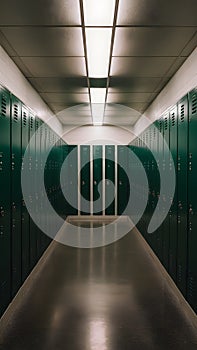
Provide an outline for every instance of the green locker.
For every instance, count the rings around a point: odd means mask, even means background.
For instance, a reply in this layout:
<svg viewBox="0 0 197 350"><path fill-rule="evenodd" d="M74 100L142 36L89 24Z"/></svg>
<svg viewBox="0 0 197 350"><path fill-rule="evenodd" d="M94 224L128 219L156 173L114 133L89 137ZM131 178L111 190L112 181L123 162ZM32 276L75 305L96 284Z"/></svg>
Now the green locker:
<svg viewBox="0 0 197 350"><path fill-rule="evenodd" d="M117 209L118 215L122 215L124 211L126 215L126 213L125 209L126 209L128 203L130 192L129 180L128 177L126 173L128 165L128 150L127 146L122 146L118 145L117 148L118 169L118 173L117 200Z"/></svg>
<svg viewBox="0 0 197 350"><path fill-rule="evenodd" d="M21 166L22 162L21 145L21 102L13 95L11 95L11 158L12 166L11 191L11 199L12 203L11 206L12 210L11 214L12 224L12 236L11 240L12 258L12 297L14 297L20 287L22 282L21 269L22 262L21 259L21 207L22 200L21 185Z"/></svg>
<svg viewBox="0 0 197 350"><path fill-rule="evenodd" d="M158 143L159 141L157 124L156 122L152 124L152 137L151 152L152 152L151 156L152 160L151 165L151 199L152 197L151 204L151 219L154 214L158 201L158 194L160 191L160 177L157 164L158 158ZM157 237L156 232L152 232L153 245L153 249L156 254L157 254Z"/></svg>
<svg viewBox="0 0 197 350"><path fill-rule="evenodd" d="M40 120L37 116L35 119L35 128L36 132L35 143L35 178L36 184L40 183L39 182L40 166L41 148L41 144L40 127L41 125ZM36 225L35 229L36 233L36 260L40 260L39 259L41 255L41 235L40 228ZM36 198L35 207L36 212L36 216L38 224L39 224L40 220L40 193L38 190L37 185L36 185L37 190L35 194Z"/></svg>
<svg viewBox="0 0 197 350"><path fill-rule="evenodd" d="M177 254L177 182L176 185L174 196L171 200L172 203L170 211L170 227L169 254L169 272L174 281L176 282L176 276ZM177 165L178 151L177 122L177 105L175 105L170 111L170 148L172 165L170 162L170 171L174 165L174 168L177 175Z"/></svg>
<svg viewBox="0 0 197 350"><path fill-rule="evenodd" d="M68 176L69 181L70 193L72 197L72 202L75 204L72 206L70 206L69 213L69 215L77 215L78 213L78 153L77 146L73 145L72 147L70 144L69 149L69 154L71 151L73 155L71 161L69 161L69 172Z"/></svg>
<svg viewBox="0 0 197 350"><path fill-rule="evenodd" d="M187 294L187 298L190 304L197 313L197 199L197 186L196 182L197 174L197 160L196 153L197 149L196 146L197 124L197 89L195 89L189 93L189 154L188 187L188 194L189 214L188 247L188 273Z"/></svg>
<svg viewBox="0 0 197 350"><path fill-rule="evenodd" d="M179 101L178 106L178 176L177 180L178 184L178 230L177 253L177 284L184 296L186 296L187 272L187 253L188 237L187 232L188 228L187 221L188 220L187 213L188 208L187 197L188 166L188 99L186 95L184 98Z"/></svg>
<svg viewBox="0 0 197 350"><path fill-rule="evenodd" d="M65 190L65 216L72 215L77 215L78 213L78 155L77 146L73 145L74 146L68 145L64 145L63 147L64 159L68 159L64 162Z"/></svg>
<svg viewBox="0 0 197 350"><path fill-rule="evenodd" d="M110 185L108 180L112 181L114 183L114 187L115 185L115 146L111 145L107 145L109 146L105 146L105 180L106 178L105 185L105 202L108 203L110 198L115 198L115 191L115 187L113 189ZM105 214L108 215L115 215L115 199L111 203L107 208L105 204Z"/></svg>
<svg viewBox="0 0 197 350"><path fill-rule="evenodd" d="M158 156L157 161L158 167L158 171L163 171L163 144L164 130L164 126L163 117L162 117L157 120L156 124L158 128L159 133L158 136ZM155 233L156 237L156 242L157 240L156 247L156 253L161 262L163 262L163 248L162 244L163 240L163 226L161 223L160 225L156 231ZM160 199L160 182L159 184L159 190L156 195L157 195L158 202ZM163 208L160 202L159 206L159 210L161 211L164 209ZM160 222L160 218L158 215L158 225Z"/></svg>
<svg viewBox="0 0 197 350"><path fill-rule="evenodd" d="M168 179L170 180L169 176L170 166L170 153L169 149L170 145L170 135L169 116L169 112L167 112L163 117L164 128L163 132L164 138L164 142L166 142L166 147L163 148L163 172L164 178ZM170 214L168 213L162 224L163 236L163 245L162 243L163 249L163 264L167 271L168 271L169 267L169 247L170 233L169 235L170 223L169 218ZM168 205L169 205L170 199L167 194L168 193L164 193L163 198L163 206L164 214L165 212L166 214Z"/></svg>
<svg viewBox="0 0 197 350"><path fill-rule="evenodd" d="M9 303L11 298L11 253L10 249L11 245L11 238L10 234L11 228L11 210L10 212L11 204L11 190L10 157L10 151L11 153L10 144L10 96L9 92L0 86L0 180L1 186L0 209L0 276L0 318Z"/></svg>
<svg viewBox="0 0 197 350"><path fill-rule="evenodd" d="M93 214L96 215L102 215L103 213L103 186L101 186L101 181L103 180L103 176L102 153L102 146L98 145L94 145L96 146L93 146ZM99 194L98 187L100 183L100 186L100 193ZM97 203L95 206L95 201L97 201Z"/></svg>
<svg viewBox="0 0 197 350"><path fill-rule="evenodd" d="M41 124L40 132L41 142L40 148L41 146L41 158L40 162L41 172L46 171L47 171L47 162L45 162L46 150L48 139L47 141L48 135L48 128L46 124L41 122L42 126ZM47 221L46 209L45 202L45 197L44 197L46 190L47 192L46 186L46 182L45 184L45 191L40 193L41 199L40 203L41 209L41 223L42 227L46 227ZM48 238L44 232L43 231L41 238L41 252L43 253L46 248L47 244L47 238Z"/></svg>
<svg viewBox="0 0 197 350"><path fill-rule="evenodd" d="M87 201L86 204L81 201L81 208L80 206L81 215L90 215L90 199L91 201L90 194L90 185L91 187L90 180L90 146L86 145L82 145L84 146L80 146L80 160L81 168L80 166L81 172L81 174L80 178L81 178L80 182L81 196L83 200L83 198Z"/></svg>
<svg viewBox="0 0 197 350"><path fill-rule="evenodd" d="M22 283L26 279L28 275L30 270L29 261L30 260L29 247L30 242L29 239L29 216L28 211L26 207L25 202L22 194L22 206L21 210L22 210L21 231L21 235L22 243L21 247L22 251ZM23 160L25 152L29 142L29 111L27 107L23 105L22 106L22 167L21 171L23 171Z"/></svg>
<svg viewBox="0 0 197 350"><path fill-rule="evenodd" d="M35 117L31 111L29 114L29 138L31 141L31 143L29 151L29 171L34 173L35 176L35 165L36 167L35 156ZM30 216L30 269L31 269L35 266L37 258L37 251L36 232L36 226L34 222ZM34 215L36 210L35 207L35 195L34 186L35 184L30 183L29 186L31 186L32 190L32 194L30 199L31 201L31 210ZM34 136L33 138L31 137Z"/></svg>

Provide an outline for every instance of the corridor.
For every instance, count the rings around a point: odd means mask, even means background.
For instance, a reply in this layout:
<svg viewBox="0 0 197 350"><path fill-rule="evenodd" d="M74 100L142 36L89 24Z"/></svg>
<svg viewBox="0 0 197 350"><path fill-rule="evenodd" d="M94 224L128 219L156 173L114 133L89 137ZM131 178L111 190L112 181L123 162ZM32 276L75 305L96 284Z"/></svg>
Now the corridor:
<svg viewBox="0 0 197 350"><path fill-rule="evenodd" d="M0 350L61 350L65 349L74 350L139 350L167 350L195 350L197 346L197 332L192 321L195 317L188 305L179 292L138 231L134 229L119 241L105 247L92 249L79 249L67 247L55 242L48 249L20 291L7 313L1 320Z"/></svg>

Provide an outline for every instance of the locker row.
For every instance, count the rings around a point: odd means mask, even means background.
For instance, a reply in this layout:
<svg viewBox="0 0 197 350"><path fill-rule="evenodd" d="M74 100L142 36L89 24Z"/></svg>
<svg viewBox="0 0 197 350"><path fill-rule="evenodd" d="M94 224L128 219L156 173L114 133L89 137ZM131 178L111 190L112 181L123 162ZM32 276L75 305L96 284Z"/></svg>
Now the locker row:
<svg viewBox="0 0 197 350"><path fill-rule="evenodd" d="M1 187L0 206L0 317L21 286L49 244L51 239L41 231L31 218L28 212L24 198L21 185L21 173L26 170L26 179L28 187L31 188L29 201L32 203L32 211L37 214L38 220L48 221L47 212L42 210L44 198L43 193L36 193L34 184L31 180L30 174L33 172L35 181L40 181L36 178L43 167L46 175L45 188L48 199L52 204L55 200L60 205L59 169L63 159L63 143L47 124L43 123L35 114L16 97L4 88L0 86L0 183ZM55 145L50 153L46 164L43 163L44 155L54 143ZM24 158L25 154L27 159L28 169L24 169ZM29 145L30 138L32 141Z"/></svg>
<svg viewBox="0 0 197 350"><path fill-rule="evenodd" d="M138 224L138 228L152 248L184 296L196 313L197 310L197 200L197 186L196 182L197 174L197 151L196 146L197 124L197 89L194 89L185 96L174 106L167 111L136 138L132 145L134 151L138 156L146 172L149 184L149 194L147 206L143 216ZM162 223L156 231L152 233L148 233L148 226L158 204L159 206L159 213L167 212L167 215ZM169 195L165 190L161 194L161 178L164 178L167 184L171 184L173 177L173 168L175 171L175 187L174 194ZM140 188L139 192L143 198L143 188Z"/></svg>

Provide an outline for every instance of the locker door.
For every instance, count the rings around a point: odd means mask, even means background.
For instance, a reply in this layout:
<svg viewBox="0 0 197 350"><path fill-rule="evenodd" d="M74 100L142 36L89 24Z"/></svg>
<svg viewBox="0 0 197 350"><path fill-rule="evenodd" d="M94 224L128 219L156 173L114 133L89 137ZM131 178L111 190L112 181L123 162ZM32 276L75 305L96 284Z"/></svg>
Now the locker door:
<svg viewBox="0 0 197 350"><path fill-rule="evenodd" d="M41 146L40 144L41 150L41 158L40 163L41 171L43 172L44 168L46 171L47 165L46 163L45 165L44 159L46 150L46 146L47 140L46 141L47 135L47 128L44 122L41 122L40 134L41 140ZM46 224L46 215L45 202L44 193L43 192L40 194L41 198L40 204L41 210L41 222L44 227ZM47 236L43 231L41 239L41 252L43 253L46 247ZM46 184L45 186L45 191L46 189Z"/></svg>
<svg viewBox="0 0 197 350"><path fill-rule="evenodd" d="M82 198L84 197L89 203L89 205L87 202L87 206L81 204L81 215L90 215L90 186L91 186L90 181L90 146L84 145L82 146L80 146L80 150L81 168L81 182L80 186L81 190L81 194ZM87 164L82 168L82 164L86 164L85 163Z"/></svg>
<svg viewBox="0 0 197 350"><path fill-rule="evenodd" d="M188 242L188 272L187 295L187 299L193 308L197 313L197 199L197 186L196 182L197 174L196 144L197 126L197 89L195 89L189 93L189 160L188 183L188 193L189 215L189 219Z"/></svg>
<svg viewBox="0 0 197 350"><path fill-rule="evenodd" d="M176 275L177 253L177 185L176 183L175 193L173 198L171 198L172 202L171 208L170 211L170 231L169 252L169 272L171 276L174 280L176 283ZM170 111L170 150L176 173L177 175L177 159L178 155L177 150L178 141L177 134L177 106L175 105ZM170 168L172 168L172 164L170 164Z"/></svg>
<svg viewBox="0 0 197 350"><path fill-rule="evenodd" d="M35 134L35 117L30 111L29 116L29 138L31 141L31 145L29 151L29 171L31 172L35 172L35 163L36 165L35 158L35 138L31 139L34 134ZM30 269L32 269L36 263L37 252L36 237L36 226L34 222L30 216ZM29 183L31 184L28 185L32 187L32 188L31 205L32 209L31 209L34 214L35 212L35 201L34 184Z"/></svg>
<svg viewBox="0 0 197 350"><path fill-rule="evenodd" d="M157 205L158 199L157 195L159 192L160 182L160 178L157 165L158 157L158 133L157 124L153 123L151 127L152 128L152 132L151 157L152 161L151 162L151 208L151 219L154 214ZM156 254L157 254L157 237L156 232L152 232L153 245L153 249Z"/></svg>
<svg viewBox="0 0 197 350"><path fill-rule="evenodd" d="M22 282L21 269L21 231L21 205L22 201L21 186L21 166L22 162L21 155L22 157L21 150L21 103L15 96L11 95L11 131L12 153L11 157L12 165L12 174L11 187L12 191L11 195L12 205L12 244L11 242L12 250L12 297L14 297L20 287Z"/></svg>
<svg viewBox="0 0 197 350"><path fill-rule="evenodd" d="M74 155L72 159L72 162L69 163L69 172L70 186L72 195L72 199L75 204L74 207L70 206L70 215L77 215L78 213L78 157L77 146L69 146L69 152L72 152L74 149Z"/></svg>
<svg viewBox="0 0 197 350"><path fill-rule="evenodd" d="M35 178L36 184L39 180L39 176L40 160L40 150L41 146L40 135L40 125L41 125L40 121L38 117L36 117L35 120L35 128L36 132L35 145L35 169L36 175L35 173ZM41 255L41 233L39 227L36 225L35 229L36 233L36 260L38 261ZM40 193L37 192L36 195L36 201L35 206L37 222L39 223L40 219Z"/></svg>
<svg viewBox="0 0 197 350"><path fill-rule="evenodd" d="M28 275L30 270L29 262L30 258L29 249L29 216L28 211L26 207L25 202L22 194L22 217L21 226L22 232L21 230L22 242L22 281L24 281ZM28 108L23 105L22 106L22 170L20 171L23 171L23 160L25 152L29 142L29 113Z"/></svg>
<svg viewBox="0 0 197 350"><path fill-rule="evenodd" d="M98 187L103 178L103 174L102 157L102 146L98 145L94 145L96 146L93 146L93 214L96 215L102 215L103 213L103 187L102 185L100 189L100 193L99 195ZM97 205L95 205L94 201L97 201Z"/></svg>
<svg viewBox="0 0 197 350"><path fill-rule="evenodd" d="M10 252L11 240L10 232L11 226L11 214L10 210L11 206L11 190L10 158L10 154L11 150L10 145L10 97L9 92L0 86L0 182L1 186L0 207L0 275L0 318L3 313L8 305L10 301L11 295L11 250Z"/></svg>
<svg viewBox="0 0 197 350"><path fill-rule="evenodd" d="M127 169L128 163L128 151L127 146L119 146L117 147L118 169L118 185L117 192L118 210L118 215L123 215L121 214L125 211L129 198L130 187L129 184L129 180L125 171ZM124 170L122 166L118 164L124 164Z"/></svg>
<svg viewBox="0 0 197 350"><path fill-rule="evenodd" d="M188 228L187 223L187 210L188 206L187 201L187 179L188 175L187 171L188 153L188 99L186 95L178 104L178 180L177 178L178 184L178 231L177 254L177 285L185 297L186 293L186 288L187 266L187 249L188 241L187 232Z"/></svg>
<svg viewBox="0 0 197 350"><path fill-rule="evenodd" d="M164 131L164 140L169 148L167 149L166 150L164 146L163 163L163 172L164 178L169 179L170 159L169 147L170 143L169 121L169 113L166 113L163 117L164 128L163 133ZM168 271L169 263L169 238L170 240L169 233L169 227L170 229L169 222L169 213L168 213L162 224L163 234L163 264L167 271ZM163 200L163 209L165 214L167 210L167 205L169 204L170 198L169 199L166 193L164 193Z"/></svg>
<svg viewBox="0 0 197 350"><path fill-rule="evenodd" d="M163 143L164 129L164 125L163 118L162 116L159 120L158 118L157 124L159 133L158 138L158 157L157 162L161 170L163 167ZM163 225L161 224L159 228L158 228L155 233L156 235L157 245L156 252L157 250L157 255L161 262L163 262L163 249L162 245L163 239ZM160 183L159 185L159 190L157 193L157 197L159 201L160 195ZM161 206L160 210L164 209ZM160 219L158 216L158 220Z"/></svg>
<svg viewBox="0 0 197 350"><path fill-rule="evenodd" d="M110 185L108 180L112 181L114 183L114 187L115 185L115 146L112 146L108 145L110 146L105 146L105 180L106 178L105 187L105 202L108 203L110 198L114 198L115 196L115 187L112 189ZM115 215L115 198L108 207L104 206L106 207L105 212L106 215Z"/></svg>

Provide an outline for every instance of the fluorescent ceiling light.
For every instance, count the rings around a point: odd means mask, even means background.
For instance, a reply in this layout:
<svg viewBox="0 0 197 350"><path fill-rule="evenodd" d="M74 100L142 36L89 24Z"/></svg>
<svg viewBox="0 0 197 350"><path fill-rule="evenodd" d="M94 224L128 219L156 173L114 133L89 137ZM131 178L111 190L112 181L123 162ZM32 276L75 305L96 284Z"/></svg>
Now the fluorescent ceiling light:
<svg viewBox="0 0 197 350"><path fill-rule="evenodd" d="M108 75L110 55L111 40L112 34L112 29L110 28L86 28L86 35L87 51L87 55L89 75L90 78L106 78Z"/></svg>
<svg viewBox="0 0 197 350"><path fill-rule="evenodd" d="M114 15L115 11L115 0L83 0L84 12L85 26L113 26Z"/></svg>
<svg viewBox="0 0 197 350"><path fill-rule="evenodd" d="M106 88L91 88L90 91L91 98L92 114L93 124L96 125L102 125L103 123L104 114L105 108Z"/></svg>

